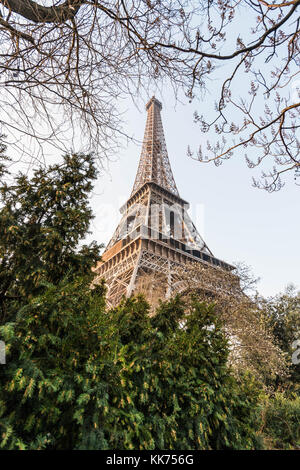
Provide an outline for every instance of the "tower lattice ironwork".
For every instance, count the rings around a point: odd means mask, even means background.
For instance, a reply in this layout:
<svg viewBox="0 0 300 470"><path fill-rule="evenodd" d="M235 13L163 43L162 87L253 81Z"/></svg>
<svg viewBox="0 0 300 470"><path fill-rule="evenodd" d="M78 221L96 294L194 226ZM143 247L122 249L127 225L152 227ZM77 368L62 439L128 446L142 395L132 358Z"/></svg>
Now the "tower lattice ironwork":
<svg viewBox="0 0 300 470"><path fill-rule="evenodd" d="M162 108L161 103L153 96L146 106L147 114L147 118L141 155L137 173L132 192L132 195L147 182L153 182L164 188L179 197L179 195L169 161L164 135L160 112Z"/></svg>
<svg viewBox="0 0 300 470"><path fill-rule="evenodd" d="M120 223L107 246L96 268L96 283L105 278L108 290L107 299L110 306L116 305L124 295L128 296L132 294L143 279L150 274L165 278L165 290L162 294L166 296L178 288L178 268L182 268L191 262L198 262L215 266L216 268L232 270L232 266L214 257L195 227L187 212L189 204L180 197L171 169L166 146L161 118L162 104L153 96L146 105L147 119L140 161L132 192L130 197L120 210L122 215Z"/></svg>

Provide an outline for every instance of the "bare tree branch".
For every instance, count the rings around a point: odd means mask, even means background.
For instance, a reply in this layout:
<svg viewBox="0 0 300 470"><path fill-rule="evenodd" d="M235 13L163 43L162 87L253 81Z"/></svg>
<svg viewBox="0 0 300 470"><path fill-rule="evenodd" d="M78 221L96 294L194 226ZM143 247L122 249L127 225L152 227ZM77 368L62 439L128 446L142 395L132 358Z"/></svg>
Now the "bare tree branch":
<svg viewBox="0 0 300 470"><path fill-rule="evenodd" d="M65 150L81 144L80 150L95 150L102 160L116 152L122 136L122 118L119 113L118 102L128 96L133 98L165 84L172 86L176 94L182 90L190 101L205 98L204 113L195 112L195 122L200 124L200 130L208 135L207 145L188 153L198 160L218 164L242 150L249 168L269 165L255 185L271 191L282 187L281 177L298 168L300 164L299 120L300 116L300 20L299 16L300 0L269 3L264 0L221 0L217 2L202 0L172 0L165 2L154 0L56 0L0 0L0 54L1 118L2 133L13 132L18 148L24 148L24 135L31 139L29 147L36 141L43 155L46 142ZM222 74L214 81L219 69Z"/></svg>
<svg viewBox="0 0 300 470"><path fill-rule="evenodd" d="M77 13L81 5L85 3L84 0L67 0L61 4L49 7L41 5L35 1L31 0L0 0L3 5L13 12L35 23L61 23L73 19Z"/></svg>

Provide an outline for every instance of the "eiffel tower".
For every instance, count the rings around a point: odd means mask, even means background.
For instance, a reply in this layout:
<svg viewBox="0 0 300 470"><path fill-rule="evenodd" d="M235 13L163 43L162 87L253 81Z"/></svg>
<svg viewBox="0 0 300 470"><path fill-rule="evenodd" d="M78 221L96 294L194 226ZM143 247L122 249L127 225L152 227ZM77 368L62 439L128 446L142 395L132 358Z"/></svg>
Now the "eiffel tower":
<svg viewBox="0 0 300 470"><path fill-rule="evenodd" d="M152 274L160 286L162 277L166 280L163 296L167 297L173 292L178 290L178 270L191 262L203 263L217 267L221 269L232 270L232 266L214 257L212 253L198 232L187 212L189 204L180 197L171 169L166 146L161 118L162 104L153 96L146 106L147 118L142 150L137 173L130 197L120 210L122 217L95 270L97 274L95 282L99 282L103 277L106 281L108 306L114 307L121 300L122 296L130 296L137 288L144 278Z"/></svg>

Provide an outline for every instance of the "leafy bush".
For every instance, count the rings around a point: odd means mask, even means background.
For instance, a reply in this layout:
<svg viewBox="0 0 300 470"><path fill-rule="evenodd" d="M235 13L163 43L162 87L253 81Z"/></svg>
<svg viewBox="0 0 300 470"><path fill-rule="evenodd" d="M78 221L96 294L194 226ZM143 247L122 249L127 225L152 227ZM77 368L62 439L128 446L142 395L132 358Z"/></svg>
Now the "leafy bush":
<svg viewBox="0 0 300 470"><path fill-rule="evenodd" d="M7 365L1 369L0 413L1 447L5 449L182 449L250 449L255 446L256 438L253 423L259 393L249 377L239 381L233 377L226 363L228 351L226 341L211 306L200 303L195 299L188 306L177 298L161 305L155 316L149 317L149 306L142 297L124 300L117 309L105 312L102 286L93 291L79 278L75 283L62 282L59 286L45 285L45 292L20 308L15 321L0 326L0 331L7 344ZM179 323L185 316L186 320L184 327Z"/></svg>
<svg viewBox="0 0 300 470"><path fill-rule="evenodd" d="M260 412L261 427L260 431L264 439L265 445L267 448L276 449L300 449L300 397L295 395L287 398L283 393L276 393L275 397L266 397L265 400L261 403Z"/></svg>

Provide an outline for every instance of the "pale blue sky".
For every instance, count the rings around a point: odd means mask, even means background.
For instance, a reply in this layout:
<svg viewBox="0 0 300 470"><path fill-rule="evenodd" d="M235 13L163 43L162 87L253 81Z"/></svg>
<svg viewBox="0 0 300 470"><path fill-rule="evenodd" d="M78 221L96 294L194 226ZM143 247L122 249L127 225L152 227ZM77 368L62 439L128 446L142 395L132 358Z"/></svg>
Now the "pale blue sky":
<svg viewBox="0 0 300 470"><path fill-rule="evenodd" d="M157 92L155 96L163 102L162 117L169 156L175 179L181 197L190 202L191 207L189 211L201 234L214 255L228 262L242 261L251 266L255 275L261 278L258 288L259 292L266 296L273 295L284 289L287 284L293 283L300 288L300 252L299 248L300 228L299 205L300 187L295 185L291 176L285 187L279 192L270 194L265 191L252 188L251 176L259 176L259 168L251 170L246 166L243 157L236 156L219 167L194 161L187 156L187 145L196 148L203 137L193 119L194 104L176 104L171 92L165 90L162 98ZM114 162L110 163L108 172L100 176L92 196L92 206L96 216L91 228L92 232L91 237L99 242L107 243L120 218L117 210L130 194L137 169L141 147L130 142L116 157ZM143 107L140 111L129 102L125 102L127 109L125 116L127 122L126 131L137 139L142 140L146 118L146 112ZM204 99L202 106L207 104Z"/></svg>

